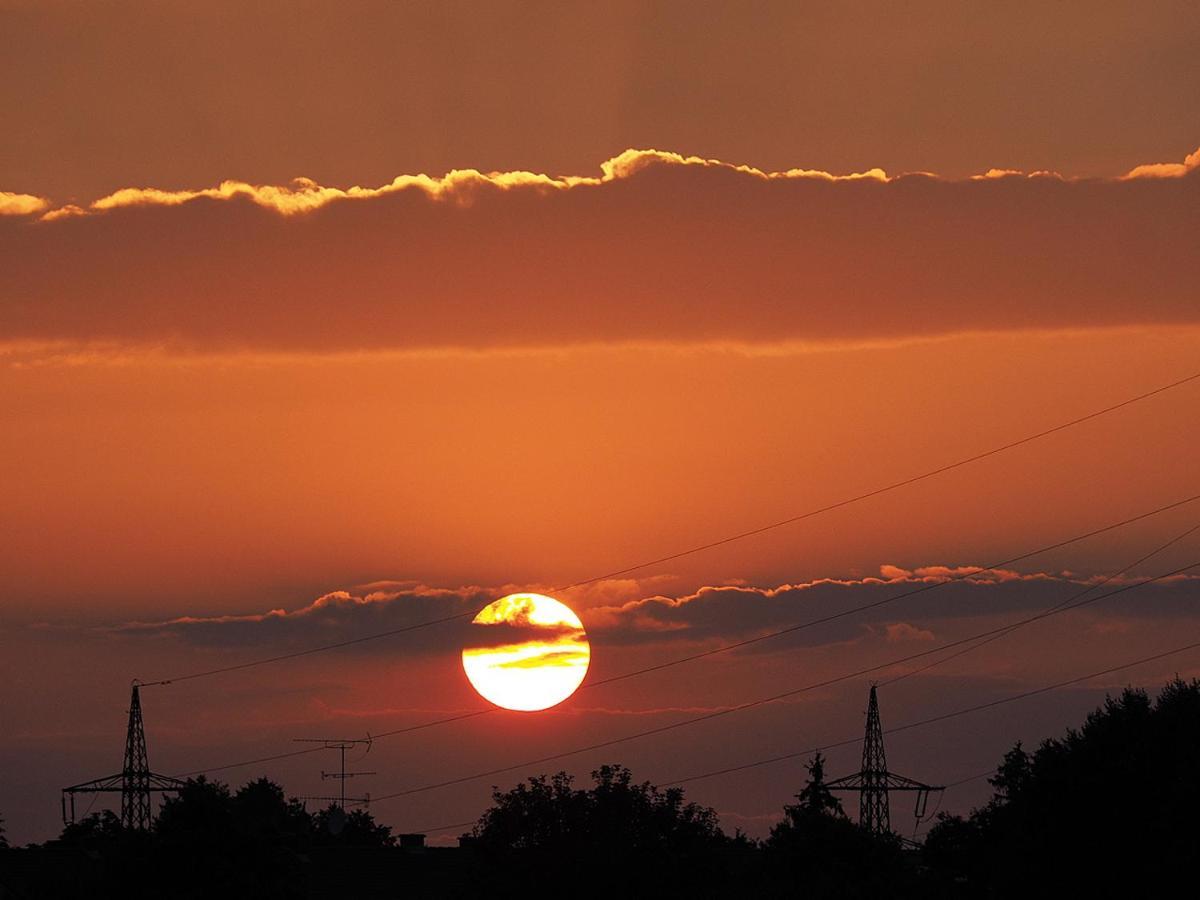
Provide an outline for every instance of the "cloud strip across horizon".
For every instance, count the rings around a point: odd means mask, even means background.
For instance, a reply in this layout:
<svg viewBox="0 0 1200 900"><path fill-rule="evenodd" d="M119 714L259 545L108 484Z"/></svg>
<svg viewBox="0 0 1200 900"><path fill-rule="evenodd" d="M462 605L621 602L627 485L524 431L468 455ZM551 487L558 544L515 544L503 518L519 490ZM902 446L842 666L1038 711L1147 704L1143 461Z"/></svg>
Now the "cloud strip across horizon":
<svg viewBox="0 0 1200 900"><path fill-rule="evenodd" d="M1169 325L1200 323L1200 260L1193 247L1200 223L1200 150L1182 163L1139 166L1122 178L1075 180L1055 175L998 173L956 182L922 174L889 177L877 169L850 177L798 170L777 173L655 151L629 151L605 163L600 176L556 178L530 173L453 172L441 179L406 175L381 188L340 190L301 180L289 187L256 187L235 182L207 191L125 190L96 202L90 210L63 208L46 214L53 222L8 215L0 223L0 263L7 281L0 303L0 331L8 342L115 343L122 346L166 345L203 352L237 349L314 352L392 349L561 347L596 342L757 343L891 339L981 331ZM12 201L35 209L37 198Z"/></svg>
<svg viewBox="0 0 1200 900"><path fill-rule="evenodd" d="M556 176L522 170L482 172L476 169L451 170L439 178L423 174L401 174L387 184L374 188L355 186L347 188L324 186L306 177L297 177L288 185L258 185L230 179L213 188L173 190L127 187L108 194L83 207L73 204L57 206L49 198L0 191L0 214L29 215L41 212L44 221L131 206L150 205L175 206L202 198L225 200L243 197L282 215L297 215L313 211L336 200L367 199L410 189L422 190L432 198L469 201L471 190L485 185L505 190L516 188L566 189L582 186L596 186L629 177L646 166L660 164L724 169L768 180L791 179L814 179L828 181L850 181L864 179L889 182L906 175L890 176L880 168L842 175L821 170L797 168L771 172L753 166L659 150L630 148L600 164L601 176ZM1200 166L1200 149L1186 156L1183 162L1142 164L1111 180L1182 177ZM970 180L1016 177L1070 179L1057 172L1039 171L1028 173L1018 170L993 168L982 174L970 176ZM931 172L904 174L940 178Z"/></svg>
<svg viewBox="0 0 1200 900"><path fill-rule="evenodd" d="M586 627L600 645L697 644L741 638L792 625L814 615L836 613L926 584L945 586L808 631L797 632L756 648L754 652L840 642L875 632L890 642L931 639L923 623L982 616L1013 615L1053 606L1084 588L1105 584L1099 593L1143 580L1129 575L1113 578L1069 572L988 570L972 575L978 567L934 565L909 569L884 564L878 576L821 579L769 587L742 585L708 585L678 596L638 591L636 582L618 584L616 598L605 584L598 587L594 601L576 604ZM292 611L275 609L259 614L175 618L156 622L133 622L107 630L127 638L173 638L199 648L280 647L295 648L349 638L474 611L512 587L445 589L408 582L383 582L349 590L336 590ZM1133 617L1195 615L1197 576L1179 575L1096 606L1096 610ZM448 625L425 632L420 643L421 654L457 650L464 639L463 629ZM360 652L380 652L365 643Z"/></svg>

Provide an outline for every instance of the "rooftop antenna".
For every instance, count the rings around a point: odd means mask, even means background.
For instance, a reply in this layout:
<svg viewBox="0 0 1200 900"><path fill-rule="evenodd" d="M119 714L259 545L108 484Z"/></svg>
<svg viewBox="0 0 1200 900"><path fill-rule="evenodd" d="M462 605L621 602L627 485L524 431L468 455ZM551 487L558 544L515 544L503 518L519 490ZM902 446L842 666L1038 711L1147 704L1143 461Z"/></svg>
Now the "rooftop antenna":
<svg viewBox="0 0 1200 900"><path fill-rule="evenodd" d="M121 824L126 830L148 831L154 819L149 796L153 792L178 791L186 785L182 780L150 772L139 690L140 682L135 679L132 685L123 768L121 773L67 787L62 790L62 814L64 826L75 822L75 795L83 793L121 793Z"/></svg>
<svg viewBox="0 0 1200 900"><path fill-rule="evenodd" d="M914 814L919 821L926 815L930 792L944 791L945 787L929 785L888 771L879 712L876 684L871 684L861 767L859 772L829 781L826 786L831 790L856 791L860 794L859 824L874 834L883 835L891 832L890 820L889 795L891 791L916 792L916 800Z"/></svg>
<svg viewBox="0 0 1200 900"><path fill-rule="evenodd" d="M364 757L369 753L374 739L368 734L365 739L317 738L294 739L295 742L323 744L326 749L340 750L340 770L335 772L321 772L322 780L329 778L339 780L341 785L339 806L344 811L346 803L346 780L358 776L373 775L378 773L371 771L346 772L346 751L356 746L365 745L366 749ZM369 794L364 798L350 798L352 802L369 803ZM313 797L304 799L325 800L333 800L337 798L321 798Z"/></svg>

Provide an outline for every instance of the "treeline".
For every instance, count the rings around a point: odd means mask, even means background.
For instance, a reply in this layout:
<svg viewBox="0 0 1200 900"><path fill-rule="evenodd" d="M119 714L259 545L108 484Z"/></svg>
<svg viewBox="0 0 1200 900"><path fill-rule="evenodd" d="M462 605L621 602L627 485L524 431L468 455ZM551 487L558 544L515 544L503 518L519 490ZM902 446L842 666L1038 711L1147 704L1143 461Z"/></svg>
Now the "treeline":
<svg viewBox="0 0 1200 900"><path fill-rule="evenodd" d="M991 801L966 817L941 816L929 833L922 848L924 861L940 880L969 886L968 896L1011 896L1051 887L1068 896L1132 896L1149 891L1151 896L1174 894L1191 879L1200 855L1200 684L1175 679L1153 700L1142 690L1129 689L1089 715L1083 725L1028 752L1019 744L1007 753L990 781L995 793Z"/></svg>
<svg viewBox="0 0 1200 900"><path fill-rule="evenodd" d="M317 897L333 893L354 897L521 895L565 892L575 896L741 896L982 898L1019 896L1163 894L1172 883L1187 883L1200 859L1200 682L1174 680L1153 701L1145 691L1128 689L1089 715L1083 725L1030 751L1018 744L1004 756L991 780L992 800L966 816L940 815L920 849L894 835L874 836L852 822L827 786L820 753L808 762L808 778L765 841L724 833L714 810L686 800L683 790L636 782L628 768L602 766L582 788L565 773L532 778L507 791L494 790L492 804L456 848L401 849L392 833L362 809L345 813L334 805L312 813L265 778L233 790L199 778L164 803L152 833L125 833L112 812L90 815L44 846L0 852L0 895L48 897Z"/></svg>

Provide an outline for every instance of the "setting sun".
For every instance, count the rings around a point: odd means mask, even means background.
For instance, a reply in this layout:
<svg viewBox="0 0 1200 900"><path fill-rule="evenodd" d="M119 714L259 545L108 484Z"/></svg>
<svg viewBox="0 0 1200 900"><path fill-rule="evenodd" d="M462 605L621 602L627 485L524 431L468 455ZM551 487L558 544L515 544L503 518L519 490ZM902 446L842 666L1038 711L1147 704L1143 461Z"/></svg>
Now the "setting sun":
<svg viewBox="0 0 1200 900"><path fill-rule="evenodd" d="M550 597L532 593L519 593L506 596L488 605L473 620L475 639L462 653L463 665L468 679L479 694L494 704L507 709L525 711L543 710L562 702L578 688L586 675L590 660L590 648L581 621L569 607Z"/></svg>

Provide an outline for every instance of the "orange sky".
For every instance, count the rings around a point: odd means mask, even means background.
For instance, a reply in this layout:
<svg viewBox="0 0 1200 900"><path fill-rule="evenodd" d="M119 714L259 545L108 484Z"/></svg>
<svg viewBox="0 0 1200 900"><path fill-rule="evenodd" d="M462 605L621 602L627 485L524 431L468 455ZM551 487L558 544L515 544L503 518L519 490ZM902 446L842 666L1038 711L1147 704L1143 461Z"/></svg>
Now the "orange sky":
<svg viewBox="0 0 1200 900"><path fill-rule="evenodd" d="M79 201L130 185L188 189L234 178L277 184L302 174L329 185L378 184L401 172L439 173L455 167L582 173L626 147L661 147L774 168L928 170L961 177L993 167L1108 175L1196 148L1195 119L1200 97L1200 23L1189 0L1075 0L1050 4L1028 0L985 6L948 0L742 3L614 2L603 6L541 2L409 2L354 0L334 5L291 0L130 3L65 0L2 0L0 17L7 50L0 64L0 169L8 189Z"/></svg>
<svg viewBox="0 0 1200 900"><path fill-rule="evenodd" d="M682 7L412 9L399 3L332 13L316 4L209 7L0 3L9 49L0 68L0 396L0 662L1 765L28 776L0 783L0 813L17 842L55 831L58 787L116 769L129 679L175 675L479 608L510 591L554 588L839 500L1037 431L1200 370L1200 171L1196 16L1168 3L1149 16L1116 4L1041 8L966 16L957 4L924 6L899 20L869 2L831 12L785 4L683 13ZM989 563L1196 493L1200 389L1193 384L967 468L758 538L559 595L581 614L598 679L898 591L949 567ZM921 649L1047 606L1200 520L1186 507L1021 564L998 583L953 588L789 640L581 693L552 714L498 714L378 745L369 789L377 795L643 729ZM459 663L466 632L451 626L212 681L146 689L153 765L168 773L289 750L290 739L333 730L376 733L480 707ZM1065 617L882 692L887 726L1160 650L1196 628L1194 582L1182 580ZM715 724L562 762L578 772L615 759L658 781L842 738L860 729L864 683L856 681ZM986 769L1011 741L1055 733L1115 685L1196 672L1197 659L1179 658L998 715L889 742L897 769L933 782ZM761 835L803 778L797 764L688 788L733 826ZM472 819L487 801L489 780L375 809L401 830ZM261 768L293 792L317 793L322 761L303 758ZM1200 558L1194 536L1142 568L1147 575ZM946 802L959 810L983 798L978 784ZM837 775L856 764L850 751L832 756Z"/></svg>

